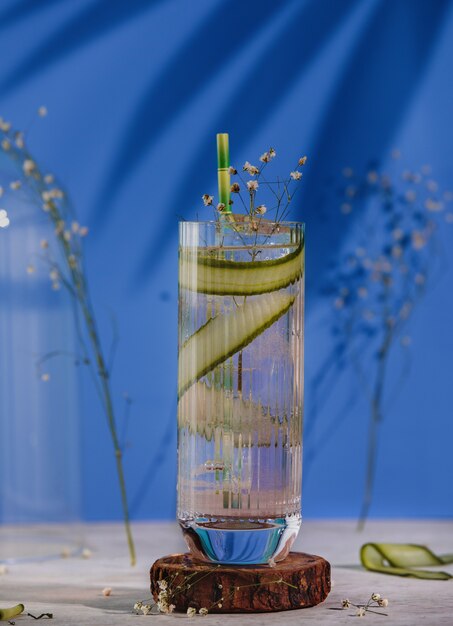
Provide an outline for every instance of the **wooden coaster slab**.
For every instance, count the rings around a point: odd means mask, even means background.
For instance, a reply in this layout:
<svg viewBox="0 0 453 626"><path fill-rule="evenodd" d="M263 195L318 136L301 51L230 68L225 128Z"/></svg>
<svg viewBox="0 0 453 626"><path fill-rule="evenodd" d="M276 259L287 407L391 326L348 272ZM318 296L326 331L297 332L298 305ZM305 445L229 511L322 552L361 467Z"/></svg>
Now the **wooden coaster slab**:
<svg viewBox="0 0 453 626"><path fill-rule="evenodd" d="M167 581L168 604L175 604L176 611L186 612L190 606L198 610L203 607L208 609L210 613L247 613L280 611L314 606L324 601L330 591L330 564L320 556L291 552L284 561L278 562L275 567L263 566L229 566L195 561L190 554L175 554L158 559L150 569L151 592L156 602L160 590L158 581Z"/></svg>

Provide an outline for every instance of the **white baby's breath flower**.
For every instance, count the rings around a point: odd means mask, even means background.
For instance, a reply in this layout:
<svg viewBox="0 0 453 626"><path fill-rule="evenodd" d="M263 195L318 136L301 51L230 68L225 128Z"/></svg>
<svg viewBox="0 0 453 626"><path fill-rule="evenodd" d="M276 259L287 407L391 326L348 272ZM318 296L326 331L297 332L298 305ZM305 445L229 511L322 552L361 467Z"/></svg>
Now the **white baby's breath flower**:
<svg viewBox="0 0 453 626"><path fill-rule="evenodd" d="M223 203L218 203L216 207L219 213L223 213L225 211L226 207L227 206Z"/></svg>
<svg viewBox="0 0 453 626"><path fill-rule="evenodd" d="M254 180L252 180L247 182L247 187L250 192L253 192L257 190L259 186L258 181Z"/></svg>
<svg viewBox="0 0 453 626"><path fill-rule="evenodd" d="M169 606L168 604L168 613L173 613L176 607L174 604L170 604Z"/></svg>
<svg viewBox="0 0 453 626"><path fill-rule="evenodd" d="M275 158L277 153L276 152L274 148L272 147L271 147L268 152L270 157L271 157L271 159Z"/></svg>
<svg viewBox="0 0 453 626"><path fill-rule="evenodd" d="M52 184L54 181L54 177L53 175L49 173L44 176L44 182L47 184Z"/></svg>
<svg viewBox="0 0 453 626"><path fill-rule="evenodd" d="M28 264L26 270L29 275L30 275L35 273L36 269L34 265L30 264Z"/></svg>
<svg viewBox="0 0 453 626"><path fill-rule="evenodd" d="M84 237L88 235L89 230L88 227L84 226L82 226L81 228L80 226L79 233L80 237Z"/></svg>
<svg viewBox="0 0 453 626"><path fill-rule="evenodd" d="M230 175L237 175L237 169L232 166L229 166L228 170Z"/></svg>
<svg viewBox="0 0 453 626"><path fill-rule="evenodd" d="M9 140L7 139L3 139L1 143L1 146L4 151L9 151L11 147L11 144Z"/></svg>
<svg viewBox="0 0 453 626"><path fill-rule="evenodd" d="M90 549L86 548L84 548L81 555L83 559L90 559L92 556L92 552Z"/></svg>
<svg viewBox="0 0 453 626"><path fill-rule="evenodd" d="M290 173L290 177L294 180L300 180L302 177L302 173L296 170L291 172Z"/></svg>
<svg viewBox="0 0 453 626"><path fill-rule="evenodd" d="M10 184L10 188L13 190L19 190L17 189L21 188L22 184L20 180L15 180L17 181L12 181Z"/></svg>
<svg viewBox="0 0 453 626"><path fill-rule="evenodd" d="M50 374L48 373L43 373L41 376L41 380L44 382L48 382L50 379ZM64 549L61 554L65 559L67 555L68 556L70 556L65 553L64 554Z"/></svg>
<svg viewBox="0 0 453 626"><path fill-rule="evenodd" d="M186 612L188 617L191 618L195 616L196 616L197 610L196 612L196 608L192 607L189 607Z"/></svg>
<svg viewBox="0 0 453 626"><path fill-rule="evenodd" d="M145 615L150 615L152 611L152 608L150 604L145 604L141 606L141 610L144 616Z"/></svg>
<svg viewBox="0 0 453 626"><path fill-rule="evenodd" d="M64 240L68 242L71 240L71 236L72 236L70 231L69 230L65 230L67 231L64 231L63 236Z"/></svg>
<svg viewBox="0 0 453 626"><path fill-rule="evenodd" d="M342 607L345 608L349 608L351 605L351 601L350 603L349 599L343 599L342 602Z"/></svg>
<svg viewBox="0 0 453 626"><path fill-rule="evenodd" d="M63 558L69 558L71 555L71 551L68 547L64 547L61 551L60 553L60 557ZM42 381L43 380L43 376L47 376L46 380L48 380L50 376L45 374L44 373L41 377Z"/></svg>
<svg viewBox="0 0 453 626"><path fill-rule="evenodd" d="M25 174L25 175L29 176L36 169L36 165L34 161L31 159L25 159L23 163L23 170Z"/></svg>
<svg viewBox="0 0 453 626"><path fill-rule="evenodd" d="M103 596L108 597L112 594L112 589L111 587L107 587L102 590L102 592Z"/></svg>
<svg viewBox="0 0 453 626"><path fill-rule="evenodd" d="M73 233L77 233L79 231L80 227L79 223L77 221L73 221L71 225L71 229Z"/></svg>
<svg viewBox="0 0 453 626"><path fill-rule="evenodd" d="M52 198L52 197L49 191L43 191L41 195L41 196L44 201L45 202L49 202Z"/></svg>
<svg viewBox="0 0 453 626"><path fill-rule="evenodd" d="M268 163L271 159L269 152L264 152L259 158L260 161L264 163Z"/></svg>
<svg viewBox="0 0 453 626"><path fill-rule="evenodd" d="M140 601L139 601L135 603L133 609L136 611L142 610L141 609L143 605L144 604Z"/></svg>
<svg viewBox="0 0 453 626"><path fill-rule="evenodd" d="M232 184L230 188L231 193L239 193L240 191L240 185L236 182Z"/></svg>
<svg viewBox="0 0 453 626"><path fill-rule="evenodd" d="M243 166L243 171L246 171L249 175L254 176L258 174L259 173L259 169L255 166L246 161L244 165Z"/></svg>
<svg viewBox="0 0 453 626"><path fill-rule="evenodd" d="M387 598L381 598L378 602L380 607L387 607L389 603Z"/></svg>
<svg viewBox="0 0 453 626"><path fill-rule="evenodd" d="M1 564L0 565L0 576L1 576L5 575L8 571L6 566Z"/></svg>
<svg viewBox="0 0 453 626"><path fill-rule="evenodd" d="M363 607L358 607L356 612L356 616L359 617L364 617L366 614L366 609Z"/></svg>
<svg viewBox="0 0 453 626"><path fill-rule="evenodd" d="M11 123L3 120L4 119L0 118L0 129L5 132L9 132L9 131L11 128Z"/></svg>
<svg viewBox="0 0 453 626"><path fill-rule="evenodd" d="M53 188L51 189L50 189L48 193L49 193L51 198L56 198L60 199L64 197L64 193L61 189L57 188Z"/></svg>
<svg viewBox="0 0 453 626"><path fill-rule="evenodd" d="M208 609L204 607L203 607L199 609L199 614L202 616L206 616L208 613Z"/></svg>
<svg viewBox="0 0 453 626"><path fill-rule="evenodd" d="M213 204L213 196L208 194L204 194L202 197L203 202L205 206L209 206Z"/></svg>
<svg viewBox="0 0 453 626"><path fill-rule="evenodd" d="M372 600L376 602L380 600L381 599L381 595L377 593L373 593L371 597Z"/></svg>
<svg viewBox="0 0 453 626"><path fill-rule="evenodd" d="M167 590L168 586L168 584L166 580L160 580L159 579L158 584L159 589L163 590Z"/></svg>
<svg viewBox="0 0 453 626"><path fill-rule="evenodd" d="M299 158L298 163L299 166L304 166L306 164L307 160L307 156L302 156L304 157Z"/></svg>
<svg viewBox="0 0 453 626"><path fill-rule="evenodd" d="M266 213L267 209L265 205L259 205L255 210L258 215L263 215Z"/></svg>
<svg viewBox="0 0 453 626"><path fill-rule="evenodd" d="M38 110L38 114L40 117L44 117L47 116L48 112L48 110L46 106L42 105L43 106L40 106Z"/></svg>

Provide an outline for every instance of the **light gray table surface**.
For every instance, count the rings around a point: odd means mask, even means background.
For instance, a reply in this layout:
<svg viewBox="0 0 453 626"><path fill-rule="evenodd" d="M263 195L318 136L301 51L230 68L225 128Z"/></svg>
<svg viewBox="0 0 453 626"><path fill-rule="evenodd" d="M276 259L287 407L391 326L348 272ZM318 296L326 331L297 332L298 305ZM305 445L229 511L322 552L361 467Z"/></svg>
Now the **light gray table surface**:
<svg viewBox="0 0 453 626"><path fill-rule="evenodd" d="M155 559L166 554L183 551L185 547L179 530L175 523L139 523L134 526L139 561L135 568L129 567L122 526L118 524L89 524L82 527L85 545L93 552L88 560L78 557L62 558L36 563L8 564L6 573L0 576L0 605L5 606L24 601L28 610L33 613L52 612L54 616L53 624L76 625L92 624L96 625L139 624L144 620L160 620L164 623L188 618L184 615L158 616L135 616L131 610L135 601L149 599L149 567ZM389 576L367 572L359 566L359 548L365 541L423 543L439 554L453 552L453 521L370 521L363 532L357 533L354 522L342 521L306 521L295 546L297 550L322 555L331 562L333 587L328 599L317 607L280 613L247 615L211 615L195 618L195 623L202 619L204 626L226 624L275 624L277 620L284 624L342 624L357 621L354 610L336 611L344 597L360 604L376 591L389 599L388 617L368 614L362 619L378 624L415 626L419 624L431 625L436 624L453 625L453 581L426 581ZM31 618L24 617L15 620L17 625L36 623ZM111 597L103 597L102 589L112 587ZM444 567L452 574L453 567Z"/></svg>

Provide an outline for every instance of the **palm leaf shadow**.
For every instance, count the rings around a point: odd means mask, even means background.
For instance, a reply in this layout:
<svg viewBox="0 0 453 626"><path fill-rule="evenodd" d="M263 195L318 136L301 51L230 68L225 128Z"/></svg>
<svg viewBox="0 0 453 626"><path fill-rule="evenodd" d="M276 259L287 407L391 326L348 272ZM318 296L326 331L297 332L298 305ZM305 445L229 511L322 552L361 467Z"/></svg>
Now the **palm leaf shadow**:
<svg viewBox="0 0 453 626"><path fill-rule="evenodd" d="M17 66L13 67L0 84L0 89L3 95L18 87L38 72L43 70L92 40L148 10L168 0L155 0L151 3L147 0L97 0L69 19L48 38L42 43L33 49ZM46 0L48 4L54 0Z"/></svg>
<svg viewBox="0 0 453 626"><path fill-rule="evenodd" d="M319 12L319 3L315 0L308 3L304 3L284 29L276 34L273 43L269 45L250 71L243 77L234 95L226 104L208 133L199 150L191 156L190 165L169 202L170 206L197 206L205 181L204 169L199 167L199 163L213 163L215 147L215 135L220 127L227 129L234 134L235 139L234 148L239 151L259 125L263 125L274 112L278 104L290 90L292 86L300 77L303 70L316 55L332 33L342 23L357 4L357 0L348 0L330 5L330 11ZM162 255L162 246L157 245L153 235L147 248L147 252L137 271L137 277L139 281L157 267ZM164 212L166 216L159 232L168 232L174 219L170 211ZM294 60L295 58L304 59L298 72ZM306 34L303 38L300 37L302 25Z"/></svg>
<svg viewBox="0 0 453 626"><path fill-rule="evenodd" d="M31 13L49 8L56 4L61 3L61 0L41 0L38 2L35 0L24 0L21 2L16 2L7 8L0 16L0 29L2 30L13 25L17 21L19 21L23 18L28 18Z"/></svg>
<svg viewBox="0 0 453 626"><path fill-rule="evenodd" d="M327 176L341 171L342 167L351 165L363 168L371 157L383 157L387 152L423 77L446 12L451 0L438 0L434 3L414 3L409 6L402 0L383 1L352 50L349 61L321 125L321 131L313 149L314 155L328 167L312 168L299 200L306 207L315 208L310 229L311 241L307 251L309 266L315 267L318 277L324 275L327 265L336 255L344 234L359 215L360 211L345 218L337 208L330 207L328 228L324 220L319 219L320 196L325 186ZM327 235L331 237L327 256L325 243Z"/></svg>
<svg viewBox="0 0 453 626"><path fill-rule="evenodd" d="M240 2L229 2L220 4L194 32L160 73L157 78L153 79L138 103L123 134L117 155L95 201L93 213L98 226L104 222L112 208L110 202L146 154L151 143L156 144L169 125L177 116L197 95L200 89L231 60L232 54L237 55L250 41L248 36L252 31L255 36L268 25L283 6L273 0L261 0L259 12L249 11L243 12L239 21L237 18ZM105 210L109 205L109 211Z"/></svg>

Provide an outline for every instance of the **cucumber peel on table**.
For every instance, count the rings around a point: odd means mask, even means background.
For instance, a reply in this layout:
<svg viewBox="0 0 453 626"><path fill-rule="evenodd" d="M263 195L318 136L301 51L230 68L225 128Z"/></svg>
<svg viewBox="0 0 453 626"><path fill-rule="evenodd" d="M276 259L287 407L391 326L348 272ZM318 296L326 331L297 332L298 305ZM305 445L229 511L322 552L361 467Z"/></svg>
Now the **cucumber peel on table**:
<svg viewBox="0 0 453 626"><path fill-rule="evenodd" d="M294 251L280 258L260 261L236 261L219 259L210 256L206 252L200 253L185 251L181 253L180 287L196 292L217 295L256 295L271 292L284 288L298 280L302 274L304 266L304 243L302 242Z"/></svg>
<svg viewBox="0 0 453 626"><path fill-rule="evenodd" d="M227 313L211 318L192 335L186 341L180 349L178 358L179 378L178 396L181 397L190 386L238 351L244 348L288 311L295 299L296 295L285 293L271 293L256 299L249 300L244 304Z"/></svg>
<svg viewBox="0 0 453 626"><path fill-rule="evenodd" d="M18 604L14 606L9 608L0 608L0 621L4 621L9 620L19 615L23 612L25 608L23 604Z"/></svg>

